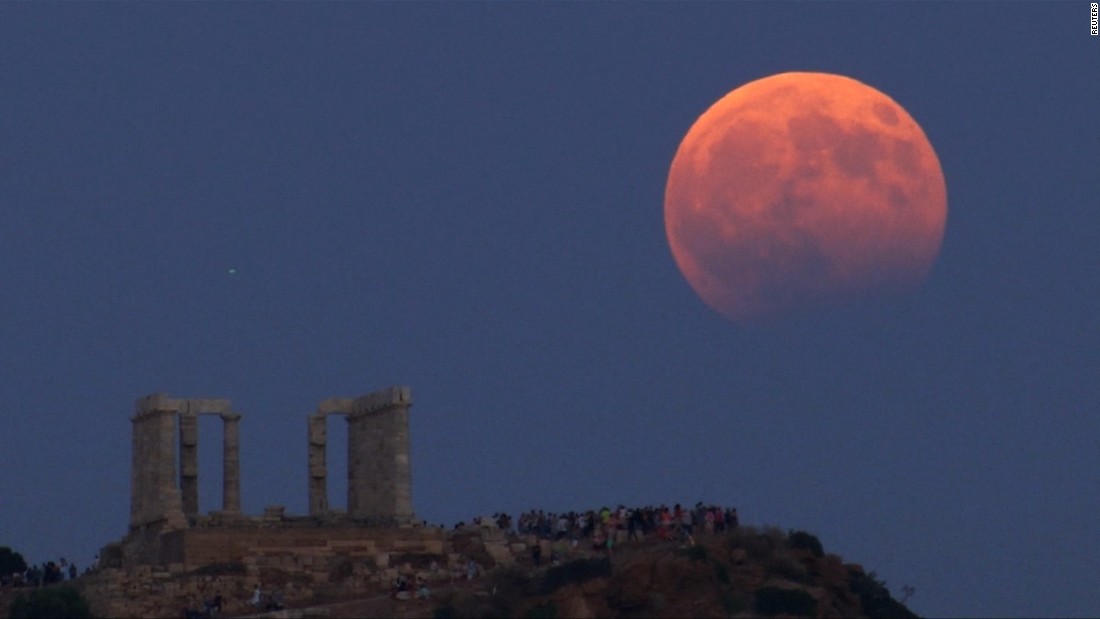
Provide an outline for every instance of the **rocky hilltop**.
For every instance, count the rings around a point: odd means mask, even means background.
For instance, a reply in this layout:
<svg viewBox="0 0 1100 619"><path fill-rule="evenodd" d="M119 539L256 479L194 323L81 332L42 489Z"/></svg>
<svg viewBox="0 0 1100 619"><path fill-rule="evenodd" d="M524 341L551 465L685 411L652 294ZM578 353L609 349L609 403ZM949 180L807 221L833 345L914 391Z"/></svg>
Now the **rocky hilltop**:
<svg viewBox="0 0 1100 619"><path fill-rule="evenodd" d="M618 546L610 558L604 553L592 553L553 565L533 569L528 565L498 569L476 586L442 592L416 616L453 617L754 617L766 616L821 617L913 617L917 616L890 595L884 584L856 564L846 563L838 556L825 553L816 537L806 533L744 527L724 534L698 537L692 543L651 540Z"/></svg>
<svg viewBox="0 0 1100 619"><path fill-rule="evenodd" d="M337 552L324 561L322 554L291 562L286 554L247 556L240 564L220 564L191 569L184 565L102 569L71 582L89 602L93 616L112 617L300 617L531 617L915 617L872 573L825 552L815 535L772 528L739 527L728 531L666 540L652 535L640 541L619 540L612 550L591 547L591 541L552 540L506 532L494 527L469 527L458 531L411 530L393 543L408 548L355 557ZM246 603L256 586L264 588L266 606L277 599L281 608L264 611ZM426 599L416 595L416 584L399 594L393 586L397 579L424 583ZM0 619L7 616L13 591L0 591ZM205 607L215 592L224 598L220 614ZM411 538L427 538L415 551ZM467 575L470 565L477 565L473 579Z"/></svg>

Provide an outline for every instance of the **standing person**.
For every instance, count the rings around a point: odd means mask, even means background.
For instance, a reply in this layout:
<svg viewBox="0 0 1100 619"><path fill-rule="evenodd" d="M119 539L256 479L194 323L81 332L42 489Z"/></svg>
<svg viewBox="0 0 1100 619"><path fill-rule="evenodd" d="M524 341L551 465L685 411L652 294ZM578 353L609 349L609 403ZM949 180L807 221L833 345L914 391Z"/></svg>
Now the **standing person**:
<svg viewBox="0 0 1100 619"><path fill-rule="evenodd" d="M598 552L602 550L606 547L606 540L603 533L604 528L601 524L593 531L592 546L593 550Z"/></svg>
<svg viewBox="0 0 1100 619"><path fill-rule="evenodd" d="M535 567L539 567L541 564L541 544L537 542L532 546L532 557L533 563Z"/></svg>
<svg viewBox="0 0 1100 619"><path fill-rule="evenodd" d="M252 606L258 609L261 605L262 592L260 584L257 584L254 589L250 598L247 603Z"/></svg>
<svg viewBox="0 0 1100 619"><path fill-rule="evenodd" d="M75 563L70 563L68 569L69 580L75 580L77 577L78 571Z"/></svg>
<svg viewBox="0 0 1100 619"><path fill-rule="evenodd" d="M430 591L425 580L418 576L417 579L417 587L415 597L418 599L426 599L430 598Z"/></svg>

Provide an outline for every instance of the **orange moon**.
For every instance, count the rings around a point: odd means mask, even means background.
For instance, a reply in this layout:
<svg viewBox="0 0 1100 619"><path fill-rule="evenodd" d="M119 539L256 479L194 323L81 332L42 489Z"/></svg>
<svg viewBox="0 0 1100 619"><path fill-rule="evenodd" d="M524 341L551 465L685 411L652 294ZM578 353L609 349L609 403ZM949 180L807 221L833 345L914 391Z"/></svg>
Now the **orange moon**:
<svg viewBox="0 0 1100 619"><path fill-rule="evenodd" d="M667 238L677 265L696 293L716 312L737 323L761 322L811 309L847 303L863 297L913 292L926 278L942 244L947 211L946 186L938 158L921 128L900 105L883 93L854 79L834 74L793 72L768 76L734 89L709 108L687 132L672 161L666 188L664 208Z"/></svg>

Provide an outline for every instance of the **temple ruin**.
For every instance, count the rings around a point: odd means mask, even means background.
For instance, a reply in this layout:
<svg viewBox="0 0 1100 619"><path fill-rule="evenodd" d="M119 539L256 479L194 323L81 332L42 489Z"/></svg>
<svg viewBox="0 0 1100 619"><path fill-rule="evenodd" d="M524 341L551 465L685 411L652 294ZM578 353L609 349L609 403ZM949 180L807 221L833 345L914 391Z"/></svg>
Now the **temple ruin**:
<svg viewBox="0 0 1100 619"><path fill-rule="evenodd" d="M350 518L377 521L411 522L413 518L408 427L408 409L412 405L408 387L392 387L355 399L332 398L322 401L308 420L309 515L319 516L329 512L327 493L327 442L326 419L329 414L345 415L348 423L348 480L347 513Z"/></svg>
<svg viewBox="0 0 1100 619"><path fill-rule="evenodd" d="M199 551L193 542L217 530L243 531L252 528L292 528L315 527L355 529L408 527L416 522L412 505L408 415L412 402L409 387L393 386L356 398L330 398L322 400L314 413L307 416L309 515L287 517L281 504L267 507L262 516L247 516L241 512L240 423L242 416L227 399L174 398L158 393L138 399L132 423L131 503L129 533L123 541L103 549L104 561L119 565L191 563L201 554L204 561L233 560L249 550L225 543ZM222 509L205 515L199 513L198 421L202 415L218 415L223 423ZM328 415L344 415L348 424L347 512L329 510L327 493L327 443L326 420Z"/></svg>
<svg viewBox="0 0 1100 619"><path fill-rule="evenodd" d="M231 410L229 399L173 399L159 393L138 399L133 419L131 489L131 529L162 522L171 527L185 527L188 519L198 516L198 415L219 415L223 422L223 513L240 513L239 414ZM177 425L179 471L178 486L175 474L177 455L176 447Z"/></svg>

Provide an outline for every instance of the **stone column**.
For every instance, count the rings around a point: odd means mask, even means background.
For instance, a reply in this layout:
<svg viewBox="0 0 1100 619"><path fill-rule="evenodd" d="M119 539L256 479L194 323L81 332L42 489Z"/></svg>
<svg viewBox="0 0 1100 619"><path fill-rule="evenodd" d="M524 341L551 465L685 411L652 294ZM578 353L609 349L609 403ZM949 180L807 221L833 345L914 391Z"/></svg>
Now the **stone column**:
<svg viewBox="0 0 1100 619"><path fill-rule="evenodd" d="M176 465L175 436L177 411L173 409L157 409L150 413L155 429L155 463L151 467L155 472L154 486L157 497L157 507L154 513L148 514L156 521L163 521L168 528L185 528L187 524L182 508L182 500L180 490L176 483Z"/></svg>
<svg viewBox="0 0 1100 619"><path fill-rule="evenodd" d="M223 495L222 512L238 513L241 511L240 476L239 437L239 422L242 415L231 412L220 414L223 421Z"/></svg>
<svg viewBox="0 0 1100 619"><path fill-rule="evenodd" d="M147 471L145 464L146 454L148 450L148 418L142 415L140 409L137 415L131 418L132 426L131 498L131 504L130 527L136 527L144 522L147 509Z"/></svg>
<svg viewBox="0 0 1100 619"><path fill-rule="evenodd" d="M179 449L180 469L179 474L182 509L186 516L197 516L199 511L198 492L198 415L189 410L179 413Z"/></svg>
<svg viewBox="0 0 1100 619"><path fill-rule="evenodd" d="M154 524L170 527L186 527L186 520L183 514L181 497L176 478L176 447L175 436L178 401L169 399L158 393L137 400L135 416L133 418L132 465L131 529Z"/></svg>
<svg viewBox="0 0 1100 619"><path fill-rule="evenodd" d="M363 518L367 516L370 493L368 486L370 478L373 472L369 467L370 463L368 459L369 449L361 435L364 424L361 416L357 416L354 410L344 417L348 425L347 434L347 482L346 513L353 518Z"/></svg>
<svg viewBox="0 0 1100 619"><path fill-rule="evenodd" d="M405 524L414 520L411 496L411 475L409 454L408 412L412 402L409 387L390 387L355 400L348 418L349 459L348 512L351 517L369 520L381 524Z"/></svg>
<svg viewBox="0 0 1100 619"><path fill-rule="evenodd" d="M308 456L309 486L309 515L314 516L320 515L328 511L327 488L327 465L326 461L327 435L326 416L321 413L308 416Z"/></svg>

